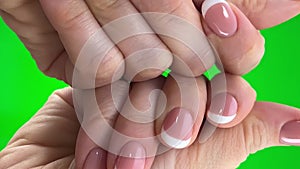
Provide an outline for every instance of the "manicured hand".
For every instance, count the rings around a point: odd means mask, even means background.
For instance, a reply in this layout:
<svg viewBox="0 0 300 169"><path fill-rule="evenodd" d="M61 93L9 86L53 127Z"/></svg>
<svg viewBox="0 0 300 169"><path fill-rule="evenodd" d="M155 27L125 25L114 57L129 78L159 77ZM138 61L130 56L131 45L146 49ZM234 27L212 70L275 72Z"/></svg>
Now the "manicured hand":
<svg viewBox="0 0 300 169"><path fill-rule="evenodd" d="M229 129L217 129L209 140L203 144L196 141L193 145L188 148L181 150L170 150L160 155L156 156L152 168L159 169L188 168L214 168L221 169L236 168L249 154L261 149L271 146L284 145L298 145L300 126L299 121L300 110L286 106L273 103L257 102L249 115L241 124ZM41 110L27 123L18 131L4 150L0 152L0 169L10 168L11 169L44 167L47 168L73 168L75 164L74 160L76 139L80 125L78 121L72 101L72 91L69 87L55 92ZM77 168L89 168L106 169L107 153L96 145L81 128L78 140L77 155ZM106 102L99 103L100 108L102 109L108 123L112 125L115 122L117 115L107 87L104 87L96 90L98 95L97 100L106 99ZM132 151L137 158L143 155L143 151L138 146L130 147L137 144L131 143L123 154L126 155L127 151ZM145 163L144 159L135 160L131 158L131 162L126 164L139 164L138 168L142 168ZM141 136L150 131L140 128L136 128L136 133ZM107 132L104 128L96 132L102 137ZM118 156L117 165L123 164L124 159ZM137 104L143 105L143 100L138 100ZM124 88L120 90L127 91L126 87L120 83ZM149 85L153 84L155 82L149 82Z"/></svg>

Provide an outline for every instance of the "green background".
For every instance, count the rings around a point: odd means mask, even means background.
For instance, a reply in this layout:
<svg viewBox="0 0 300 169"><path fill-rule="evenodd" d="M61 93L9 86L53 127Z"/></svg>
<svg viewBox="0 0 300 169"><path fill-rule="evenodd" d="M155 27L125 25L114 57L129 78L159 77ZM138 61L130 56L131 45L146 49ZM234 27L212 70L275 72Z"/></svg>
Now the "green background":
<svg viewBox="0 0 300 169"><path fill-rule="evenodd" d="M44 104L48 97L55 89L65 87L65 84L54 79L44 76L38 69L29 53L11 30L0 19L0 70L1 74L0 93L0 150L4 147L15 132L22 125ZM258 100L271 101L281 103L300 108L300 42L300 16L297 17L285 23L273 28L261 32L266 39L266 53L260 65L245 77L256 90L258 94ZM277 169L296 169L300 168L299 162L300 156L300 147L273 147L258 152L250 156L238 169L268 168Z"/></svg>

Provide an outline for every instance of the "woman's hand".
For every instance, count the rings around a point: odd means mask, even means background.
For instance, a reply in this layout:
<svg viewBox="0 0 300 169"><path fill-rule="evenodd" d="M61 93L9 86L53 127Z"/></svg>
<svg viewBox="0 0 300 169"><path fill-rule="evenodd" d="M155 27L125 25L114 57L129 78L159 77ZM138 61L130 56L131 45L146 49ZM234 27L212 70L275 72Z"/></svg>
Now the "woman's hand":
<svg viewBox="0 0 300 169"><path fill-rule="evenodd" d="M233 7L236 17L237 15L238 27L237 32L235 32L230 38L226 38L218 36L211 32L209 28L204 26L205 30L209 37L216 47L219 53L220 53L221 59L224 65L225 70L234 74L241 74L246 72L253 68L260 59L263 50L262 46L263 42L261 37L256 30L242 13L238 9ZM85 42L86 39L75 39L80 37L76 36L83 31L90 30L88 29L84 29L86 25L83 23L91 23L89 22L77 22L76 18L81 18L82 20L79 19L79 21L87 21L80 17L76 17L74 23L75 21L75 25L71 25L71 31L74 27L74 32L67 32L68 25L60 25L63 24L69 24L71 23L66 21L73 21L72 16L65 21L62 16L62 20L58 23L57 23L55 28L59 33L61 37L67 37L64 42L65 46L69 52L68 51L69 56L70 54L74 50L78 52L78 53L74 55L76 61L77 54L80 53L81 48ZM62 71L58 75L63 79L71 83L71 77L73 71L72 62L72 57L69 61L69 58L63 50L64 57L57 57L57 60L61 60L58 62L52 62L51 66L58 66L51 72L57 73L58 71ZM195 140L202 121L203 115L205 114L204 110L204 106L200 106L201 110L191 112L192 116L197 117L195 120L195 126L193 126L192 136L191 140ZM178 106L178 102L177 104L176 101L168 105L168 109L164 112L162 117L156 125L156 132L159 133L162 131L163 122L167 116L167 112L173 108ZM60 14L59 9L55 8L55 6L48 5L48 6L44 5L48 17L53 18L52 24L55 25L56 19L61 17L53 17L57 14ZM193 97L193 92L200 91L200 95L195 96L196 100L199 99L204 99L205 101L206 96L202 91L206 89L201 89L201 86L205 86L201 80L197 79L197 85L199 80L201 84L191 90L190 91ZM237 113L238 117L232 124L236 124L242 120L250 110L253 103L252 104L248 104L247 111L240 111L243 113ZM236 90L228 93L234 95L237 102L238 102L238 107L244 101L238 99L242 98L247 98L245 97L241 97L236 95L236 93L240 93ZM62 7L61 12L71 11L75 12L79 10L75 10L76 3L72 3L66 6L74 10L66 10ZM166 98L173 98L172 92L167 91L170 85L166 85L163 90L165 90L167 94ZM295 8L295 10L290 11L294 11L290 13L281 20L283 20L293 15L297 12L298 8ZM108 65L108 69L115 73L115 67L110 65L111 64L105 63ZM112 51L113 55L121 52L118 52L119 48L114 48ZM179 43L179 45L175 42L175 51L178 49L182 49ZM285 3L290 3L294 6L296 6L300 3L294 1ZM191 109L191 103L187 102L185 109ZM181 72L176 70L182 66L173 66L172 69L180 73ZM88 21L93 20L91 14L86 18ZM94 22L90 22L98 29L99 25L97 26L98 23ZM99 71L99 78L102 79L103 71ZM108 60L114 64L118 65L119 62L115 62L114 60ZM166 145L170 146L170 144L162 139L162 142ZM274 8L265 8L261 11L268 10L274 10ZM191 68L195 62L191 64L187 62L186 64ZM195 72L200 70L199 67L191 70ZM89 32L85 38L87 38L94 33ZM115 157L112 159L110 165L114 165L114 161ZM102 81L100 86L106 84L107 81ZM188 61L192 58L186 58L182 60ZM230 85L228 91L232 91L229 89L234 87ZM34 1L33 3L29 3L29 6L34 5ZM73 16L78 16L71 12L68 14L73 14ZM35 43L27 43L30 45L35 45ZM123 57L112 57L115 59L121 58ZM268 21L265 26L270 26ZM282 4L273 1L274 4ZM76 44L77 42L81 42L81 45ZM110 73L106 73L103 75L110 75ZM253 102L252 96L249 100ZM48 57L41 57L43 60ZM185 89L187 89L191 86L186 86ZM185 146L192 144L192 141ZM172 89L175 93L176 97L176 90ZM171 147L176 147L176 145L171 145ZM63 30L59 30L57 27L61 28ZM54 38L54 41L56 41L58 38ZM187 51L183 50L186 55ZM56 3L64 3L62 1ZM242 5L238 6L242 9ZM65 66L69 64L69 68ZM66 77L70 78L68 81ZM196 80L190 79L194 82ZM46 3L53 3L51 2L45 2ZM13 8L12 11L16 12ZM54 45L60 44L59 42ZM97 29L91 29L95 31ZM65 44L71 44L69 46ZM257 44L261 44L258 47ZM184 56L183 54L178 56ZM195 67L199 66L195 64ZM180 82L186 82L185 80ZM200 104L206 104L204 102ZM249 38L244 39L248 36ZM122 62L121 59L118 61ZM49 64L48 60L46 63ZM8 16L4 14L3 16ZM54 30L50 29L52 32ZM170 39L165 39L171 41ZM180 52L182 50L179 50L179 54ZM193 56L192 54L188 56ZM123 126L122 124L118 126ZM47 27L47 24L44 25ZM97 44L94 45L97 47ZM285 10L285 8L281 8ZM11 9L7 10L11 11ZM99 19L98 17L95 18ZM174 43L170 43L173 44L174 46ZM167 46L170 48L172 47ZM114 70L110 69L113 68ZM56 32L53 33L56 34ZM48 14L47 12L48 9ZM181 11L183 10L178 10ZM186 19L188 18L183 18ZM53 36L54 37L57 35ZM52 50L55 51L57 50ZM157 62L152 62L155 63ZM112 76L107 76L110 77ZM168 82L171 83L173 82ZM121 124L123 123L118 123Z"/></svg>
<svg viewBox="0 0 300 169"><path fill-rule="evenodd" d="M240 163L246 160L247 156L257 151L268 147L275 146L294 145L299 146L300 130L300 110L290 107L274 103L262 102L256 102L251 112L243 122L236 126L228 129L217 129L209 140L202 144L196 142L189 148L181 150L171 150L165 154L156 156L152 169L158 169L181 168L190 169L194 168L209 169L213 168L218 169L233 169L238 167Z"/></svg>
<svg viewBox="0 0 300 169"><path fill-rule="evenodd" d="M171 14L177 16L187 21L201 31L203 26L205 32L218 51L226 71L235 74L243 74L255 67L262 57L264 49L264 40L257 30L276 25L294 16L299 13L299 1L272 1L268 0L258 1L230 1L231 8L224 4L231 17L236 17L236 23L230 24L233 29L228 38L215 33L210 29L217 18L206 18L207 25L196 9L200 11L203 0L189 0L162 0L150 1L134 0L130 1L122 0L88 0L84 1L66 0L41 0L41 6L38 0L0 0L1 15L7 23L17 34L34 57L39 67L45 74L65 81L72 85L72 75L77 58L86 41L96 32L101 32L106 24L118 18L131 14L139 16L139 12L154 12ZM189 40L195 44L196 52L183 44L178 40L163 36L157 36L153 33L140 35L128 38L115 46L112 41L115 34L105 32L100 33L100 42L95 42L93 55L104 53L113 44L112 48L104 57L108 59L104 64L100 64L97 74L96 86L100 86L110 83L113 74L118 80L124 73L124 67L120 66L129 55L137 51L154 48L169 51L159 56L151 52L147 54L148 61L160 69L139 72L138 80L153 78L157 76L172 64L171 69L175 72L184 75L188 74L182 70L181 60L188 66L195 76L199 75L212 65L214 60L205 40L200 35L196 35ZM127 25L134 32L138 28L142 30L155 26L151 17L142 17L138 20L134 20ZM127 63L126 68L136 69L141 63ZM161 29L173 30L174 26L171 22L164 25ZM80 68L78 70L86 74L86 67ZM217 11L216 17L221 15L223 11ZM46 16L40 6L45 10Z"/></svg>
<svg viewBox="0 0 300 169"><path fill-rule="evenodd" d="M241 124L229 129L217 129L209 140L202 144L196 141L193 145L186 149L180 150L169 150L162 154L156 156L152 168L158 169L193 168L214 168L221 169L236 168L249 154L261 149L271 146L282 145L298 145L300 126L299 122L300 110L275 103L257 102L249 115ZM75 164L74 159L75 147L77 134L80 126L72 102L72 89L68 88L54 92L41 110L27 123L17 132L8 145L0 154L0 169L34 168L38 167L53 168L73 168ZM86 168L106 168L107 155L105 151L97 146L92 140L78 140L78 144L85 142L77 152L84 150L81 156L90 155L85 159L77 159L77 163L82 161ZM117 109L111 107L112 100L98 104L104 113L113 112ZM96 91L100 97L96 98L99 100L106 95L107 88L105 87ZM113 123L116 119L116 114L112 113L106 117L109 123ZM105 130L98 130L99 137L105 138ZM85 135L85 131L81 130L80 135ZM144 131L137 130L140 135ZM141 99L137 104L143 104ZM83 168L80 164L77 168ZM90 138L81 136L80 138Z"/></svg>
<svg viewBox="0 0 300 169"><path fill-rule="evenodd" d="M54 169L55 168L68 168L74 157L76 139L80 125L75 114L72 102L72 88L65 88L57 91L52 94L46 104L39 110L35 116L20 129L18 131L11 140L5 149L0 152L0 169L7 169L9 168L14 169L20 168L24 169L42 167Z"/></svg>

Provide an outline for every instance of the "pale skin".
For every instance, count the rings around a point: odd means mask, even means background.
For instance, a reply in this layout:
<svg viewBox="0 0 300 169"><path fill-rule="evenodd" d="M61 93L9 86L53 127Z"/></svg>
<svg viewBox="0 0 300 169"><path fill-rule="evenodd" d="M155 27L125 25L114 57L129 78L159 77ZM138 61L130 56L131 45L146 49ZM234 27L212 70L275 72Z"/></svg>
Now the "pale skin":
<svg viewBox="0 0 300 169"><path fill-rule="evenodd" d="M177 168L212 168L236 168L249 154L270 146L281 145L278 140L281 125L287 121L300 119L300 110L286 106L273 103L261 102L257 102L248 117L240 124L229 129L218 129L206 143L202 144L196 142L188 148L181 150L172 150L162 155L156 157L152 168L164 169ZM80 124L78 123L77 118L72 105L71 92L72 89L67 88L55 92L49 99L43 108L27 123L17 132L8 145L0 154L0 168L8 168L12 169L17 168L68 168L74 159L75 151L76 139ZM101 92L101 88L96 91ZM279 122L277 118L280 118Z"/></svg>
<svg viewBox="0 0 300 169"><path fill-rule="evenodd" d="M9 1L2 1L0 4L1 9L6 12L4 18L8 23L19 35L23 37L24 42L32 53L41 69L47 74L64 80L71 83L67 80L68 74L66 63L70 63L68 60L68 54L72 55L73 50L77 50L78 44L72 44L73 40L68 43L68 38L72 40L72 36L63 36L69 34L63 28L68 28L68 25L60 25L63 23L71 23L66 21L73 19L71 18L77 15L58 15L61 14L57 8L51 8L51 5L47 6L48 2L44 1L44 9L51 22L54 26L54 28L50 25L43 15L40 15L41 10L35 7L32 12L32 6L19 4L7 3ZM249 4L238 1L232 1L233 10L235 11L240 22L239 29L235 36L227 39L223 39L211 33L207 27L203 26L206 33L221 55L222 60L225 64L225 70L233 74L242 74L252 69L261 58L263 49L263 39L256 29L261 29L275 25L290 18L299 12L299 3L295 1L291 1L284 3L273 2L273 6L280 6L280 8L271 8L268 5L263 8L255 8L252 6L262 5L257 3ZM245 118L247 114L251 109L250 107L238 114L237 120L223 127L230 127L236 125ZM238 103L249 102L254 103L255 93L248 98L243 96ZM271 12L276 9L282 11L278 17L274 16L271 18L277 18L274 21L268 17ZM16 9L27 11L28 16L36 15L35 20L30 17L23 17L18 13ZM58 30L65 46L63 47L61 43L53 29ZM49 41L49 35L45 36L32 36L42 32L49 32L51 37ZM190 20L195 20L195 13L191 12L189 16L184 18ZM81 27L75 27L81 24L79 20L74 22L74 29L79 31ZM250 37L247 42L241 44L239 40L246 36ZM25 23L34 23L27 26L22 26L22 29L18 29L20 24L25 24L20 21L25 21ZM204 113L203 109L200 117L198 121L198 126L200 127ZM185 11L179 8L175 13L181 16ZM176 154L179 156L187 151L195 151L190 148ZM57 53L62 55L61 59L54 59L51 55L57 56ZM111 60L112 65L118 62L118 57L115 57L116 60ZM225 62L232 63L233 61L240 61L237 63L230 66ZM88 4L92 7L96 1L89 1ZM97 27L97 23L89 19L92 25ZM98 8L91 8L92 12L97 13ZM118 15L111 9L112 16L117 17ZM10 16L14 16L21 20L12 20ZM198 21L193 24L197 25L201 25L200 18ZM168 152L171 160L176 158L171 156L173 154ZM31 5L37 4L37 1L32 1ZM62 18L60 20L56 20L50 17ZM156 11L156 9L149 9L145 8L145 10ZM194 132L194 141L198 132ZM110 65L110 71L113 71L113 66ZM247 17L252 21L253 25L248 21ZM154 74L150 73L150 77L155 76L155 71ZM159 163L155 160L154 167ZM229 50L231 45L235 49ZM253 93L252 89L249 89L249 93ZM239 93L239 90L230 93ZM35 45L37 42L43 45ZM194 149L201 147L197 145ZM57 28L58 24L62 29ZM238 46L241 50L236 50ZM230 59L229 56L233 57L233 60ZM40 22L45 23L41 26ZM238 55L239 59L234 58ZM240 65L236 67L232 66L233 65ZM176 3L173 1L175 5L181 2ZM187 3L187 7L191 4ZM258 13L257 9L261 9ZM192 67L198 65L190 65ZM243 156L247 157L247 153ZM147 2L144 2L146 7ZM32 29L32 27L39 29ZM196 72L200 70L193 70ZM143 4L141 7L142 12ZM234 7L235 4L238 8ZM13 8L17 6L19 8ZM245 17L243 13L247 15ZM261 44L258 46L255 44ZM65 50L69 52L67 54ZM50 53L54 51L56 53ZM55 67L49 67L51 65Z"/></svg>

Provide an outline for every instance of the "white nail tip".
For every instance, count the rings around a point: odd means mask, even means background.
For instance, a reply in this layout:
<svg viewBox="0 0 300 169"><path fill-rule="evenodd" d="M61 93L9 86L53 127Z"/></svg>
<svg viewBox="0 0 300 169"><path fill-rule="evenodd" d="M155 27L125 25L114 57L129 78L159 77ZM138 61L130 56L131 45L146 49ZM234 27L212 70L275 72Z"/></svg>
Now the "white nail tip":
<svg viewBox="0 0 300 169"><path fill-rule="evenodd" d="M225 124L230 122L233 121L233 120L236 116L236 114L229 116L224 116L211 113L208 113L208 118L213 122L219 124Z"/></svg>
<svg viewBox="0 0 300 169"><path fill-rule="evenodd" d="M295 144L300 144L300 139L296 139L286 138L281 138L282 141L286 143Z"/></svg>
<svg viewBox="0 0 300 169"><path fill-rule="evenodd" d="M166 144L171 147L177 149L181 149L185 148L190 144L191 138L190 138L187 140L181 140L173 137L168 134L167 133L167 132L163 130L161 133L161 137Z"/></svg>
<svg viewBox="0 0 300 169"><path fill-rule="evenodd" d="M205 17L206 14L209 9L210 8L216 4L221 3L229 4L225 1L227 0L205 0L202 5L202 9L201 7L202 11L201 9L203 17Z"/></svg>

